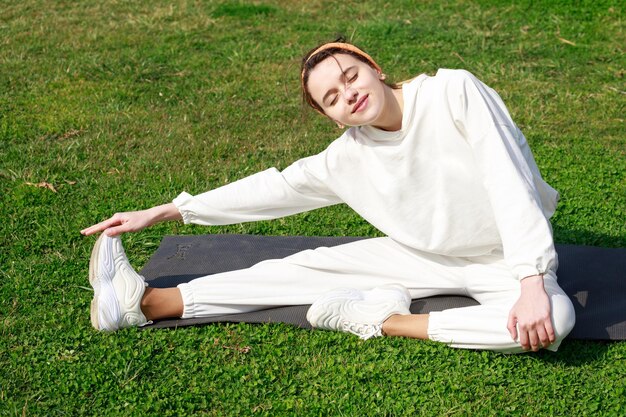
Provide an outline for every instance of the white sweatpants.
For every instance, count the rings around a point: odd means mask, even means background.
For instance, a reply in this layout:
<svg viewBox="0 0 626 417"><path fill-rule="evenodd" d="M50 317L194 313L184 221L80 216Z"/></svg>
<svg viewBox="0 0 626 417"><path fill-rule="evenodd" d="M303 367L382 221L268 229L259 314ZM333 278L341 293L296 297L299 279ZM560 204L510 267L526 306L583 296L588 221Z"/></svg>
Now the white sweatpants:
<svg viewBox="0 0 626 417"><path fill-rule="evenodd" d="M325 247L303 251L283 259L266 260L249 268L202 277L179 285L184 305L183 318L204 317L253 311L276 306L311 304L323 293L341 287L368 289L385 284L398 283L407 287L413 299L443 294L468 296L476 300L480 305L429 313L428 338L460 348L485 349L512 353L523 352L520 344L512 339L507 329L508 313L520 295L520 282L514 278L501 253L469 258L452 257L427 253L409 248L385 237L362 240L329 248ZM551 303L552 323L558 340L548 348L554 352L573 327L575 319L573 304L558 285L555 273L550 271L544 275L544 286Z"/></svg>

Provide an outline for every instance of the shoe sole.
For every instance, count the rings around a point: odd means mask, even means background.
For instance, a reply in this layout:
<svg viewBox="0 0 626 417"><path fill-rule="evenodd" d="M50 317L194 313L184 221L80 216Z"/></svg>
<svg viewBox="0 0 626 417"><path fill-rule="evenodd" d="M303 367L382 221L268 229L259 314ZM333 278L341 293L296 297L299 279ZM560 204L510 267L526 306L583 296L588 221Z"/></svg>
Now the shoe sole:
<svg viewBox="0 0 626 417"><path fill-rule="evenodd" d="M91 303L90 313L92 326L98 330L115 330L113 329L105 329L102 324L100 305L105 303L114 310L119 318L119 305L116 298L112 283L113 278L115 275L115 264L113 252L113 239L102 233L96 242L92 251L89 268L89 281L94 291L94 296Z"/></svg>

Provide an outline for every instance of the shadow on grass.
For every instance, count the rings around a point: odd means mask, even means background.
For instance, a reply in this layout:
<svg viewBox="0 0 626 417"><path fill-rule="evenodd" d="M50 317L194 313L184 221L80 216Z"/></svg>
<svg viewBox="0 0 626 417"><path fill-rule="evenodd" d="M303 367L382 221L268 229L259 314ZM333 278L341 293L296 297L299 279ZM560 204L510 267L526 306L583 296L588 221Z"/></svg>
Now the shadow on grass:
<svg viewBox="0 0 626 417"><path fill-rule="evenodd" d="M558 352L542 351L536 353L536 358L548 364L561 365L576 367L583 365L588 365L597 362L604 362L607 352L610 348L610 344L615 341L581 340L574 340L567 338L560 346Z"/></svg>
<svg viewBox="0 0 626 417"><path fill-rule="evenodd" d="M591 246L611 248L626 248L626 235L622 236L612 236L605 234L593 232L586 230L580 230L564 228L557 225L553 225L555 241L561 243L582 245Z"/></svg>

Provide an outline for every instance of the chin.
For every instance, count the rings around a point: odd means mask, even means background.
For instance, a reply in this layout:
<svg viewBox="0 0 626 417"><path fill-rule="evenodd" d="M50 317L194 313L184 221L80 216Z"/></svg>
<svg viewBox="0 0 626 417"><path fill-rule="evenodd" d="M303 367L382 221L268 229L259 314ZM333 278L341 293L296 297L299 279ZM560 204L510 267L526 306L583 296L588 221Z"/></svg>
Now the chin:
<svg viewBox="0 0 626 417"><path fill-rule="evenodd" d="M366 109L362 111L352 114L354 116L342 123L346 126L364 126L373 125L377 122L381 115L381 108L377 106L372 103L370 103Z"/></svg>
<svg viewBox="0 0 626 417"><path fill-rule="evenodd" d="M364 114L360 117L358 121L355 121L356 124L354 125L361 126L370 126L375 125L379 118L379 114L377 112L373 115L369 114ZM369 111L365 113L370 113Z"/></svg>

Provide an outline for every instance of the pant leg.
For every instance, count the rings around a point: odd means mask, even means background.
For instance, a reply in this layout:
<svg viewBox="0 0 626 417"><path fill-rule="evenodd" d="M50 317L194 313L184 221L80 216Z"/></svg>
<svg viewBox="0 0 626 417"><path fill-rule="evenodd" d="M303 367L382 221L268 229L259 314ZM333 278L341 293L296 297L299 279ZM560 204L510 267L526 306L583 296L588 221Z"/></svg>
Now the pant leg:
<svg viewBox="0 0 626 417"><path fill-rule="evenodd" d="M474 258L465 269L468 295L478 301L481 305L430 313L428 333L430 339L442 342L457 348L480 349L499 351L505 353L524 353L519 342L512 339L507 328L508 314L520 295L520 282L513 278L507 265L497 255ZM575 321L574 308L569 298L559 286L554 272L550 271L544 275L544 287L550 300L552 325L555 332L556 340L548 349L556 352L562 341L573 328Z"/></svg>
<svg viewBox="0 0 626 417"><path fill-rule="evenodd" d="M183 318L202 317L247 312L276 306L310 304L327 291L342 287L367 289L386 284L399 283L408 288L413 298L420 298L440 294L465 294L462 269L466 261L459 259L425 253L410 249L386 237L362 240L329 248L324 247L303 251L283 259L263 261L249 268L202 277L178 286L182 295L184 306Z"/></svg>
<svg viewBox="0 0 626 417"><path fill-rule="evenodd" d="M358 241L334 247L303 251L283 259L263 261L250 268L203 277L179 286L184 304L183 318L204 317L253 311L266 308L288 305L310 304L325 292L342 287L367 289L386 284L397 283L407 286L413 299L443 294L471 296L482 305L430 313L428 333L430 339L446 343L453 347L495 350L505 352L523 352L519 343L512 340L506 327L509 311L520 295L520 282L513 277L501 254L469 258L450 257L423 252L401 245L388 238L378 238ZM557 340L549 349L555 350L574 325L574 309L569 299L558 285L554 273L544 276L544 285L550 298L552 318Z"/></svg>

